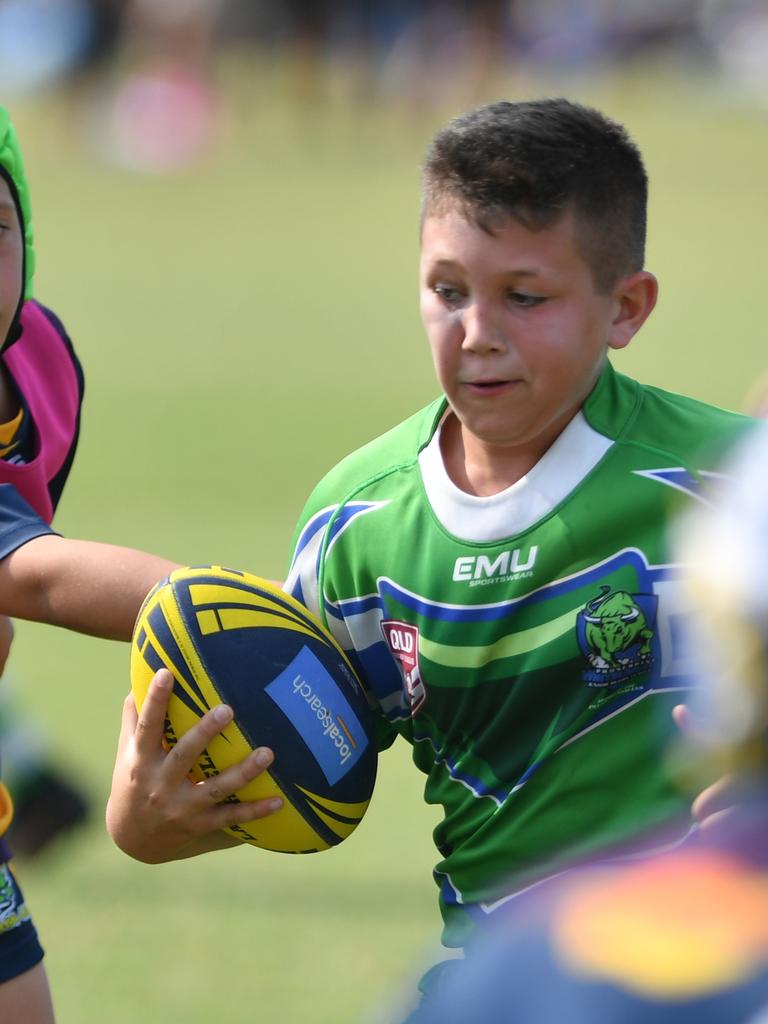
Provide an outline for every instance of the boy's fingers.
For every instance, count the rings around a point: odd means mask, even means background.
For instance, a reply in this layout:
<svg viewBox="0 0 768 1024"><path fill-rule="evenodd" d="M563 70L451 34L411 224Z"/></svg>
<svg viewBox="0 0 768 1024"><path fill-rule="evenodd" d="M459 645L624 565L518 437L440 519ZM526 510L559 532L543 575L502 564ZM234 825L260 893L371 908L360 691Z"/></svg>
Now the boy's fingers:
<svg viewBox="0 0 768 1024"><path fill-rule="evenodd" d="M219 774L208 779L198 786L199 794L212 804L219 804L260 775L272 762L274 758L272 751L264 747L260 747L251 752L243 761L226 769Z"/></svg>
<svg viewBox="0 0 768 1024"><path fill-rule="evenodd" d="M673 707L672 712L673 721L682 735L689 741L695 744L701 744L706 742L709 730L705 721L686 704L680 704Z"/></svg>
<svg viewBox="0 0 768 1024"><path fill-rule="evenodd" d="M129 693L124 700L122 712L120 734L119 734L117 754L118 760L122 757L128 745L131 741L135 733L138 720L138 714L136 710L135 703L132 693Z"/></svg>
<svg viewBox="0 0 768 1024"><path fill-rule="evenodd" d="M207 780L196 787L198 793L212 804L205 816L206 827L221 829L263 818L283 808L283 800L276 791L272 796L247 802L229 801L228 798L267 769L274 759L273 753L269 748L260 747L251 752L242 762L227 769L219 775Z"/></svg>
<svg viewBox="0 0 768 1024"><path fill-rule="evenodd" d="M134 733L137 752L141 755L151 755L156 753L162 740L169 699L173 684L173 676L168 669L160 669L152 679L140 713L138 715Z"/></svg>
<svg viewBox="0 0 768 1024"><path fill-rule="evenodd" d="M135 731L136 725L138 721L138 714L133 694L129 692L124 699L122 715L122 728L132 732Z"/></svg>
<svg viewBox="0 0 768 1024"><path fill-rule="evenodd" d="M210 823L212 828L220 829L240 825L253 820L264 818L278 811L283 805L282 799L276 797L245 803L226 803L217 806L211 810Z"/></svg>
<svg viewBox="0 0 768 1024"><path fill-rule="evenodd" d="M739 802L740 792L738 779L729 773L721 777L699 794L694 801L692 811L694 818L701 824L716 815L731 808Z"/></svg>
<svg viewBox="0 0 768 1024"><path fill-rule="evenodd" d="M211 811L214 821L208 821L209 828L219 828L266 816L282 807L282 800L277 796L247 803L223 803L231 796L258 776L272 763L274 756L268 748L260 747L253 751L241 762L190 788L201 811ZM124 704L121 744L127 743L133 736L138 755L157 755L162 738L174 676L167 670L161 669L152 680L140 714L137 714L130 696ZM212 709L170 749L164 757L162 769L166 783L172 787L186 781L199 757L213 739L233 720L233 710L222 704Z"/></svg>
<svg viewBox="0 0 768 1024"><path fill-rule="evenodd" d="M196 761L214 737L220 733L231 721L233 716L232 709L226 705L219 705L210 711L191 729L181 737L168 753L165 766L170 783L178 783L187 776L194 766Z"/></svg>
<svg viewBox="0 0 768 1024"><path fill-rule="evenodd" d="M693 736L696 732L696 726L690 710L688 706L684 704L674 706L672 713L673 720L678 729L684 734L688 736Z"/></svg>

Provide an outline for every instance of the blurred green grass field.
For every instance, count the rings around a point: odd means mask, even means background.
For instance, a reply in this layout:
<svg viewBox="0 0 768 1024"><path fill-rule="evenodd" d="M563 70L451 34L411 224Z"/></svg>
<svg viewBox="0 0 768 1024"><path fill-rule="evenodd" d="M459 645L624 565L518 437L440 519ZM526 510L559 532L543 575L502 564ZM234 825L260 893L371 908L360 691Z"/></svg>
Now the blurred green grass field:
<svg viewBox="0 0 768 1024"><path fill-rule="evenodd" d="M14 108L31 180L39 258L37 292L67 323L86 368L87 392L80 452L56 522L63 533L148 548L185 563L221 562L279 578L285 571L293 526L312 484L339 458L432 398L436 389L418 321L416 280L419 161L430 132L465 103L420 118L387 108L298 112L257 79L232 91L225 130L214 158L181 176L133 176L95 159L84 142L80 102L71 94L27 100ZM333 1023L364 1020L378 1006L387 1006L417 976L439 934L430 837L436 811L420 805L421 781L398 746L382 758L379 784L369 815L349 843L320 857L292 858L244 849L159 868L135 864L110 845L101 823L127 675L127 648L22 623L12 663L15 684L46 729L57 752L94 795L93 825L19 872L44 941L60 1024L202 1024L211 1020ZM599 81L518 83L506 92L517 97L565 92L626 121L645 154L652 182L648 265L661 279L661 302L648 325L615 365L650 382L737 409L767 363L764 315L768 147L767 113L743 108L708 82L648 72Z"/></svg>

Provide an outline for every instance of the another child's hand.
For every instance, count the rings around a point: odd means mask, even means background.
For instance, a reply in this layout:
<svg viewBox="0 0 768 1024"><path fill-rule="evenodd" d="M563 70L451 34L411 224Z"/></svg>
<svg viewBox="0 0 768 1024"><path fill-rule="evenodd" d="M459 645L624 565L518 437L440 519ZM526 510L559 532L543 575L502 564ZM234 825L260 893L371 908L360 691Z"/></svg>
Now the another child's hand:
<svg viewBox="0 0 768 1024"><path fill-rule="evenodd" d="M230 795L264 771L273 759L272 751L258 748L240 763L199 784L190 780L189 773L200 753L231 719L233 711L225 705L212 709L168 753L162 746L164 723L173 681L170 671L160 669L151 683L141 714L137 714L132 695L124 701L121 731L106 818L109 834L118 847L134 858L149 863L159 863L239 844L220 829L274 813L283 804L278 800L265 800L249 803L221 803Z"/></svg>
<svg viewBox="0 0 768 1024"><path fill-rule="evenodd" d="M724 774L697 795L691 807L691 812L694 819L702 829L722 822L723 818L732 813L743 798L743 783L732 774ZM695 742L699 733L694 717L687 705L676 705L672 712L674 722L681 732Z"/></svg>

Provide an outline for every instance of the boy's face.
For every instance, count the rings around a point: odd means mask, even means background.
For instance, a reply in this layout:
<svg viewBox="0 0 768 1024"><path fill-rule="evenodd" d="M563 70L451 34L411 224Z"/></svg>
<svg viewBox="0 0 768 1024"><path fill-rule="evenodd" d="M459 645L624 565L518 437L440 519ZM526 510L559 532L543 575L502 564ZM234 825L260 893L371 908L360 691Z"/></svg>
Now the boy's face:
<svg viewBox="0 0 768 1024"><path fill-rule="evenodd" d="M8 185L4 178L0 177L0 344L7 337L22 294L23 256L23 242L21 226L16 208Z"/></svg>
<svg viewBox="0 0 768 1024"><path fill-rule="evenodd" d="M498 454L505 458L519 454L532 466L572 418L596 382L609 347L619 348L627 344L637 327L627 331L628 313L620 282L610 295L595 292L592 272L577 248L573 218L568 213L552 226L533 232L512 218L503 221L491 236L454 209L440 215L426 216L422 230L420 279L422 319L428 336L439 381L461 425L465 456L489 460Z"/></svg>

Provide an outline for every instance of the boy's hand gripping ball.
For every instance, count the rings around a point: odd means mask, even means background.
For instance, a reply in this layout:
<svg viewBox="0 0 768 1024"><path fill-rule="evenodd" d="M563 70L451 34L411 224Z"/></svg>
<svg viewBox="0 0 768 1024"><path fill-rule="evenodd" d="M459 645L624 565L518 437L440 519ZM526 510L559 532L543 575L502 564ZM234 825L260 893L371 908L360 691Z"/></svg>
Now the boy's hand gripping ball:
<svg viewBox="0 0 768 1024"><path fill-rule="evenodd" d="M131 681L135 702L140 709L155 671L166 666L175 678L166 721L165 741L170 747L214 705L224 702L233 708L234 718L201 755L191 776L199 781L241 761L254 747L268 746L276 757L271 767L229 799L253 800L280 795L285 806L271 816L225 829L234 838L266 849L294 853L317 852L338 844L351 834L367 809L375 782L377 762L372 715L361 685L342 650L322 625L298 602L260 577L216 566L178 569L149 593L138 616L131 649Z"/></svg>

